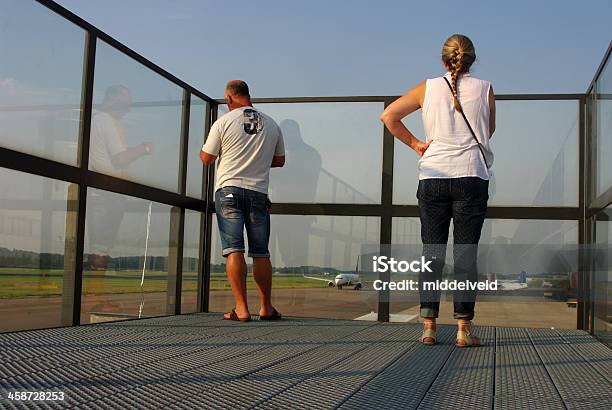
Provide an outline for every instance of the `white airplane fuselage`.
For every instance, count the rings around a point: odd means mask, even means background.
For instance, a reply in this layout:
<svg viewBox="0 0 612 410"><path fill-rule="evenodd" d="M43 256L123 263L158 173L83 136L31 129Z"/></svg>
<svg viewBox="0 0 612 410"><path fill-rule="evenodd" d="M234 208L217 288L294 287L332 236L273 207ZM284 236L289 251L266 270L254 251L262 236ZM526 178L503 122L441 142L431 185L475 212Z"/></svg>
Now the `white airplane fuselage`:
<svg viewBox="0 0 612 410"><path fill-rule="evenodd" d="M340 274L336 276L334 281L336 286L347 286L356 285L361 282L358 274Z"/></svg>

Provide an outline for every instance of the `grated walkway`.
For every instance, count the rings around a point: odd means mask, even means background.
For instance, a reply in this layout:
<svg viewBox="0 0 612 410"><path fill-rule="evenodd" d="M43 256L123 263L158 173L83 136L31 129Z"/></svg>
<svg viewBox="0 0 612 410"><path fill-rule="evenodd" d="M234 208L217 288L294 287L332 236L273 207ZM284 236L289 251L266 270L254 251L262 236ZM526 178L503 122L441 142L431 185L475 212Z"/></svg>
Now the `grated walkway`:
<svg viewBox="0 0 612 410"><path fill-rule="evenodd" d="M612 409L612 350L582 331L564 330L479 327L475 330L486 346L462 350L453 346L455 328L439 325L439 345L428 347L419 345L420 325L295 318L286 318L279 322L254 321L246 324L221 320L220 314L195 314L86 326L0 334L0 408L78 408L97 409L156 408L189 409L200 408L223 409L246 408L269 409L451 409L464 408L487 409ZM64 393L64 401L19 401L6 399L9 391L60 391Z"/></svg>

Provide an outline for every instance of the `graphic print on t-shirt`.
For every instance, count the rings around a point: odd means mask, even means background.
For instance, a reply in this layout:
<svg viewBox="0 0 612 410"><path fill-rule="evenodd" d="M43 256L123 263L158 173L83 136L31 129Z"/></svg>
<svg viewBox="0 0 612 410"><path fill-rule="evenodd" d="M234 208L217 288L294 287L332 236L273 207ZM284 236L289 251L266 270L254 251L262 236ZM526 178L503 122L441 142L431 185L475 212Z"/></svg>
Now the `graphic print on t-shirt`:
<svg viewBox="0 0 612 410"><path fill-rule="evenodd" d="M252 135L259 133L263 130L263 119L260 113L252 109L245 109L243 112L243 117L244 123L243 121L244 130L247 134Z"/></svg>

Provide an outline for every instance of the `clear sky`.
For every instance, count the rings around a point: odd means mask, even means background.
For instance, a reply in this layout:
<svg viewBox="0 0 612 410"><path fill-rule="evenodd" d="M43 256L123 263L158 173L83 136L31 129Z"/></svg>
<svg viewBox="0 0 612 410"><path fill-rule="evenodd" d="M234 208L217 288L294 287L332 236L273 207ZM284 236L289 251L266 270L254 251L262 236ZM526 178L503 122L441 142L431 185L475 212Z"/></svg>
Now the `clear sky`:
<svg viewBox="0 0 612 410"><path fill-rule="evenodd" d="M155 0L106 1L61 0L65 6L162 67L213 97L221 96L226 80L238 77L249 81L254 96L394 95L402 93L425 78L441 75L440 48L447 36L455 32L467 33L474 40L480 60L474 68L476 75L491 80L497 93L563 92L584 93L612 37L611 2L534 2L512 2L512 6L489 2L435 3L340 1L183 1ZM76 166L84 41L84 31L31 0L0 0L0 146ZM383 124L378 120L383 103L323 103L319 104L267 104L262 109L280 123L285 136L288 166L272 171L270 193L273 202L380 203ZM578 195L578 101L498 101L498 126L492 144L495 155L495 175L490 204L498 206L577 206ZM94 88L94 107L98 108L109 85L125 84L136 102L167 101L163 107L134 107L119 123L128 144L153 143L155 150L120 172L122 178L177 192L178 178L181 89L111 48L98 44ZM271 246L276 266L322 265L352 269L362 243L377 243L379 230L377 217L275 216ZM577 221L489 220L485 226L482 243L576 243ZM417 155L397 142L394 165L394 204L416 204ZM54 198L64 199L67 184L43 190L42 179L3 170L0 174L0 195L23 199L44 199L43 192L53 192ZM132 254L143 247L148 202L140 199L141 211L125 217L114 251ZM203 138L203 105L193 105L192 118L199 118L200 125L190 124L188 186L201 187L199 153ZM419 240L417 218L394 218L394 244ZM161 253L166 252L169 206L150 228ZM48 244L31 235L23 245L7 234L0 236L0 246L47 250ZM5 210L6 218L26 219L34 226L41 225L38 212ZM412 131L425 139L419 112L405 119ZM53 249L63 250L62 214L54 231ZM105 139L93 126L92 143ZM610 111L600 103L600 121ZM217 244L215 258L221 258Z"/></svg>
<svg viewBox="0 0 612 410"><path fill-rule="evenodd" d="M479 60L473 71L478 75L492 81L497 93L584 92L601 60L612 36L612 0L571 1L563 0L524 1L415 1L319 0L297 1L275 0L256 1L166 0L106 0L102 1L58 0L66 7L182 79L214 97L221 96L224 83L233 77L248 80L255 96L399 95L424 78L436 76L442 71L439 61L440 46L448 36L456 32L467 34L475 43Z"/></svg>

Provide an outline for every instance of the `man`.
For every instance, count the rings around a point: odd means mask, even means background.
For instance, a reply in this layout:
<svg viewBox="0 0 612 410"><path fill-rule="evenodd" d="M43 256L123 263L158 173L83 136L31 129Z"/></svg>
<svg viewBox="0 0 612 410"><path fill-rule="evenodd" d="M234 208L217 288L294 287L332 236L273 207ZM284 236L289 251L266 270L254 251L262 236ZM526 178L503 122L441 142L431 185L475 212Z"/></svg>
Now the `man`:
<svg viewBox="0 0 612 410"><path fill-rule="evenodd" d="M224 319L248 322L250 318L246 294L246 263L244 257L244 244L243 231L246 226L249 250L248 256L253 257L253 274L260 296L260 306L259 315L261 320L277 320L282 317L271 304L272 269L268 247L270 232L270 222L268 193L269 173L271 167L282 167L285 162L284 142L280 128L270 117L252 107L248 85L239 79L228 82L225 91L225 96L230 112L224 115L213 124L200 154L202 161L207 165L211 165L219 157L215 189L215 201L216 213L226 265L227 275L236 303L232 311L224 314Z"/></svg>

